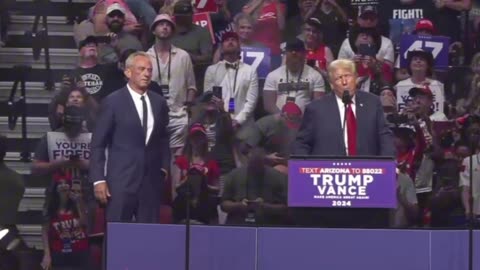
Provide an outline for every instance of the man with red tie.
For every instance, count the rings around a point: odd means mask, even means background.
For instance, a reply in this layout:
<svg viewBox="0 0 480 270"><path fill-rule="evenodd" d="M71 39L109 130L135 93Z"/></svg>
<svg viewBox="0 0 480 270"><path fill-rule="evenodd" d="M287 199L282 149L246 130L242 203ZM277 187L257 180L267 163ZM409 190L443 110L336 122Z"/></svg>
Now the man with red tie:
<svg viewBox="0 0 480 270"><path fill-rule="evenodd" d="M328 68L328 76L333 89L332 93L312 102L306 107L302 123L293 146L293 155L334 156L376 156L395 157L392 135L385 121L383 110L379 97L369 93L357 90L357 75L355 63L350 60L340 59L332 62ZM308 225L331 227L383 227L388 225L388 215L386 210L376 209L328 209L299 209L298 222Z"/></svg>

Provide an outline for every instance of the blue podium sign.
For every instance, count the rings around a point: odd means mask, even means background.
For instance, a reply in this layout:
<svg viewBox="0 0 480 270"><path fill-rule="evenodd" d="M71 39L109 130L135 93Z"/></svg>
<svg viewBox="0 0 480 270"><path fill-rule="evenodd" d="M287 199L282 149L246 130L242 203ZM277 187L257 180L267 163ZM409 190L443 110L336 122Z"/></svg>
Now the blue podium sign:
<svg viewBox="0 0 480 270"><path fill-rule="evenodd" d="M291 207L331 207L364 208L396 208L397 203L396 194L396 166L393 160L342 160L290 160L288 165L289 169L288 190L288 205Z"/></svg>

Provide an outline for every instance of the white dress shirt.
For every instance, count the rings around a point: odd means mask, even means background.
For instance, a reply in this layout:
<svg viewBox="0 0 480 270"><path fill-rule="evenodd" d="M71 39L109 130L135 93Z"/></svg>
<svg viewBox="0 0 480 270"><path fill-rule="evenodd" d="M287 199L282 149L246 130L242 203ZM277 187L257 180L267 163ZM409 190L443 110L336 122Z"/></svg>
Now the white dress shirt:
<svg viewBox="0 0 480 270"><path fill-rule="evenodd" d="M148 123L145 144L147 144L152 133L154 125L154 118L151 103L148 96L146 92L142 95L136 92L127 84L127 89L128 87L129 92L133 99L135 107L139 116L141 123L143 127L143 110L142 101L141 99L143 95L145 98L146 103L147 107Z"/></svg>
<svg viewBox="0 0 480 270"><path fill-rule="evenodd" d="M336 95L335 95L340 114L340 124L343 129L343 125L345 116L345 105L342 100L341 98ZM343 133L345 146L346 150L346 153L348 153L348 141L347 124L345 121L344 135ZM352 97L352 102L350 105L352 109L355 116L356 118L356 110L355 99L356 98ZM357 131L358 129L358 124L357 126Z"/></svg>

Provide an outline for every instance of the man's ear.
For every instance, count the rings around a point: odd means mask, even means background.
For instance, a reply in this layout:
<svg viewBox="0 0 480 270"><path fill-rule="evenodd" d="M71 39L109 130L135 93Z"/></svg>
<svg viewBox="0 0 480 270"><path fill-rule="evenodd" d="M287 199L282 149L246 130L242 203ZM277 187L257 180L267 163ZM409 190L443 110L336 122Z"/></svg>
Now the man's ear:
<svg viewBox="0 0 480 270"><path fill-rule="evenodd" d="M129 80L131 76L131 72L130 68L126 68L124 71L124 74Z"/></svg>

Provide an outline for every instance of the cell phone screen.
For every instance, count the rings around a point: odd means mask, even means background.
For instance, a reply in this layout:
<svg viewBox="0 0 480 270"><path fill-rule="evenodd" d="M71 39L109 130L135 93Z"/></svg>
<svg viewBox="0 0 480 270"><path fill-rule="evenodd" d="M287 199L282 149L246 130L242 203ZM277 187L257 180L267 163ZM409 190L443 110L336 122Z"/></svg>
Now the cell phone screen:
<svg viewBox="0 0 480 270"><path fill-rule="evenodd" d="M214 86L212 90L213 90L213 95L218 98L221 99L222 99L222 87L216 86Z"/></svg>

